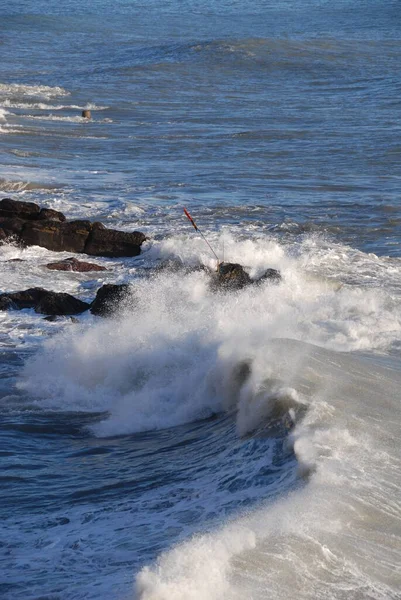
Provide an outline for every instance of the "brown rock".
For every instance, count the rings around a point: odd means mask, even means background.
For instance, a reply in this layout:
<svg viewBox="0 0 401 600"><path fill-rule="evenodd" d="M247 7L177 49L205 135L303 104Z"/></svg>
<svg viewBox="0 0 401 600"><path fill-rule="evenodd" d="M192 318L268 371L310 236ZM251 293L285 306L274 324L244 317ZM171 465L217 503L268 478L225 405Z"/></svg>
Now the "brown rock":
<svg viewBox="0 0 401 600"><path fill-rule="evenodd" d="M4 233L6 238L14 236L18 239L26 222L26 221L20 218L16 217L0 217L0 228Z"/></svg>
<svg viewBox="0 0 401 600"><path fill-rule="evenodd" d="M7 217L18 217L24 219L36 219L40 211L40 208L37 204L29 202L16 201L9 198L5 198L0 201L0 216Z"/></svg>
<svg viewBox="0 0 401 600"><path fill-rule="evenodd" d="M42 288L31 288L24 291L2 294L0 296L0 310L34 308L35 312L42 314L53 315L71 315L81 313L88 309L90 305L75 298L69 294L49 291Z"/></svg>
<svg viewBox="0 0 401 600"><path fill-rule="evenodd" d="M62 223L55 221L35 221L26 223L21 233L21 239L25 245L36 245L41 246L53 251L63 251L79 253L84 252L85 244L92 226L89 221L83 220L78 220Z"/></svg>
<svg viewBox="0 0 401 600"><path fill-rule="evenodd" d="M68 271L82 272L97 271L106 271L107 269L103 266L93 263L79 261L73 257L60 261L47 264L46 267L51 270Z"/></svg>
<svg viewBox="0 0 401 600"><path fill-rule="evenodd" d="M219 263L218 270L213 282L216 289L223 288L221 289L238 290L253 282L252 280L240 264L234 263Z"/></svg>
<svg viewBox="0 0 401 600"><path fill-rule="evenodd" d="M92 229L85 246L84 253L94 256L117 257L129 256L130 257L139 255L141 250L141 245L146 238L144 234L136 231L132 232L124 232L116 230L96 227Z"/></svg>
<svg viewBox="0 0 401 600"><path fill-rule="evenodd" d="M42 208L39 213L38 217L36 218L39 220L48 220L55 221L64 222L67 220L66 219L65 215L61 212L51 209L46 208Z"/></svg>

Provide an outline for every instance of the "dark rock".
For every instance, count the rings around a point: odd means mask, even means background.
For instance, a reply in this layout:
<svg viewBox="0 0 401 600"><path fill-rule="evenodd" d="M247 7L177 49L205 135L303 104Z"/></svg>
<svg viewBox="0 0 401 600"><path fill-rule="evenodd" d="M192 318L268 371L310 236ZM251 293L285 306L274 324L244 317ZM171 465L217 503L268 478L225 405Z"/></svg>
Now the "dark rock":
<svg viewBox="0 0 401 600"><path fill-rule="evenodd" d="M102 223L96 222L92 224L86 220L67 221L64 214L53 209L41 208L34 203L17 201L6 198L0 201L0 241L6 242L12 235L21 243L28 246L37 245L53 251L63 251L79 253L86 253L93 256L104 256L111 257L136 256L140 254L142 242L147 238L142 232L126 232L106 228Z"/></svg>
<svg viewBox="0 0 401 600"><path fill-rule="evenodd" d="M7 238L14 236L19 237L27 221L18 217L4 217L0 216L0 228L4 231Z"/></svg>
<svg viewBox="0 0 401 600"><path fill-rule="evenodd" d="M0 216L9 217L18 217L22 219L35 219L39 216L40 208L37 204L29 202L16 201L9 198L5 198L0 201Z"/></svg>
<svg viewBox="0 0 401 600"><path fill-rule="evenodd" d="M269 281L272 283L277 283L282 280L282 276L281 276L280 272L275 269L271 268L270 268L265 271L265 272L259 279L254 282L257 283L261 283L259 282Z"/></svg>
<svg viewBox="0 0 401 600"><path fill-rule="evenodd" d="M39 220L48 220L52 221L65 222L66 218L64 214L58 211L51 209L46 208L42 208L39 213L38 217L36 218Z"/></svg>
<svg viewBox="0 0 401 600"><path fill-rule="evenodd" d="M103 229L101 230L107 229L105 225L103 223L96 221L97 222L93 222L92 227L92 231L99 229Z"/></svg>
<svg viewBox="0 0 401 600"><path fill-rule="evenodd" d="M68 271L82 272L97 271L107 271L106 267L93 263L79 261L73 257L60 261L47 264L46 267L51 270Z"/></svg>
<svg viewBox="0 0 401 600"><path fill-rule="evenodd" d="M213 285L216 289L239 290L253 282L252 280L240 264L234 263L220 263L217 272L214 276L213 281Z"/></svg>
<svg viewBox="0 0 401 600"><path fill-rule="evenodd" d="M2 294L0 296L0 310L34 308L35 312L42 314L53 315L70 315L82 313L89 308L89 304L81 301L66 293L59 293L46 290L42 288L31 288L24 291Z"/></svg>
<svg viewBox="0 0 401 600"><path fill-rule="evenodd" d="M93 256L120 257L127 256L131 257L139 255L141 251L141 245L147 237L144 234L136 231L132 232L126 232L104 228L94 227L91 231L84 249L85 253Z"/></svg>
<svg viewBox="0 0 401 600"><path fill-rule="evenodd" d="M26 222L21 234L21 239L25 245L36 245L41 246L53 251L63 251L79 253L84 252L85 245L91 229L91 223L86 220L79 220L62 223L55 221L38 221Z"/></svg>
<svg viewBox="0 0 401 600"><path fill-rule="evenodd" d="M104 284L97 292L95 300L91 303L90 312L95 315L108 316L112 315L130 306L132 299L130 292L131 287L127 284Z"/></svg>

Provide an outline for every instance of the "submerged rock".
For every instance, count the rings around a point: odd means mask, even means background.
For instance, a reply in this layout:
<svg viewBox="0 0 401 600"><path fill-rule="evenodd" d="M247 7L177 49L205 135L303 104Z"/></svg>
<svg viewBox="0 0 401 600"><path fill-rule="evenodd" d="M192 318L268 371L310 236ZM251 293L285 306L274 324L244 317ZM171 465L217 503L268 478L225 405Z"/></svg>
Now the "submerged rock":
<svg viewBox="0 0 401 600"><path fill-rule="evenodd" d="M33 308L37 313L49 315L72 315L81 313L89 309L90 305L66 293L61 293L49 291L42 288L31 288L24 291L10 293L0 294L0 310Z"/></svg>
<svg viewBox="0 0 401 600"><path fill-rule="evenodd" d="M95 315L106 316L110 316L130 306L132 301L132 298L130 293L131 287L129 284L105 284L98 290L95 298L90 307L90 312Z"/></svg>
<svg viewBox="0 0 401 600"><path fill-rule="evenodd" d="M280 272L275 269L271 268L270 268L265 271L265 272L259 279L254 282L257 283L261 283L259 282L269 281L273 283L277 283L282 280L282 276L281 276Z"/></svg>
<svg viewBox="0 0 401 600"><path fill-rule="evenodd" d="M106 267L93 263L79 261L73 257L64 260L47 264L46 267L51 270L66 271L82 272L99 271L107 271Z"/></svg>

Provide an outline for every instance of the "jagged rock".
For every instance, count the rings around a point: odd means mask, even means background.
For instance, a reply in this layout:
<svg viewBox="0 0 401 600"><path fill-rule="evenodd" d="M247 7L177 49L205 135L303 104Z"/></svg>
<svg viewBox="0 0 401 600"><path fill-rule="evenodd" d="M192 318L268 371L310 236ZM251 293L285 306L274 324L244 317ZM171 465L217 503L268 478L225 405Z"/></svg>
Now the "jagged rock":
<svg viewBox="0 0 401 600"><path fill-rule="evenodd" d="M60 261L47 264L46 267L51 270L66 271L84 272L95 271L107 271L106 267L93 263L79 261L73 257Z"/></svg>
<svg viewBox="0 0 401 600"><path fill-rule="evenodd" d="M85 244L92 226L89 220L79 220L61 223L56 221L38 221L26 222L20 235L22 242L26 245L34 245L41 246L53 251L63 251L79 253L83 253L85 248Z"/></svg>
<svg viewBox="0 0 401 600"><path fill-rule="evenodd" d="M265 273L254 283L259 283L267 280L273 283L278 283L282 278L280 272L275 269L271 268L270 268L265 271Z"/></svg>
<svg viewBox="0 0 401 600"><path fill-rule="evenodd" d="M238 290L252 283L252 280L240 264L234 263L220 263L217 272L214 276L213 280L213 284L216 289Z"/></svg>
<svg viewBox="0 0 401 600"><path fill-rule="evenodd" d="M143 233L135 231L133 232L126 232L103 228L96 226L92 228L85 245L84 252L89 255L95 256L116 257L120 257L127 256L131 257L139 255L141 251L141 244L145 241L146 237Z"/></svg>
<svg viewBox="0 0 401 600"><path fill-rule="evenodd" d="M28 220L31 219L36 219L38 216L40 211L40 207L35 203L19 201L12 200L11 198L5 198L0 201L0 216L5 217L17 217Z"/></svg>
<svg viewBox="0 0 401 600"><path fill-rule="evenodd" d="M88 254L94 256L121 257L126 256L130 257L139 255L141 251L141 245L147 236L140 232L127 232L109 229L99 222L92 223L86 220L67 221L63 213L51 209L41 208L35 203L15 201L7 197L0 201L0 241L6 242L13 235L21 245L38 245L53 251L63 251Z"/></svg>
<svg viewBox="0 0 401 600"><path fill-rule="evenodd" d="M66 293L59 293L46 290L42 288L31 288L24 291L10 293L0 294L0 310L34 308L35 312L48 315L71 315L81 313L88 309L90 305Z"/></svg>
<svg viewBox="0 0 401 600"><path fill-rule="evenodd" d="M4 240L13 236L19 237L27 221L18 217L8 217L0 216L0 227L5 236Z"/></svg>
<svg viewBox="0 0 401 600"><path fill-rule="evenodd" d="M131 286L127 284L104 284L97 292L95 300L91 303L90 312L95 315L105 316L109 316L114 314L125 308L128 308L132 300L130 293L129 294Z"/></svg>
<svg viewBox="0 0 401 600"><path fill-rule="evenodd" d="M64 214L58 211L51 209L46 208L42 208L39 213L38 217L38 220L48 220L53 221L64 222L67 220Z"/></svg>

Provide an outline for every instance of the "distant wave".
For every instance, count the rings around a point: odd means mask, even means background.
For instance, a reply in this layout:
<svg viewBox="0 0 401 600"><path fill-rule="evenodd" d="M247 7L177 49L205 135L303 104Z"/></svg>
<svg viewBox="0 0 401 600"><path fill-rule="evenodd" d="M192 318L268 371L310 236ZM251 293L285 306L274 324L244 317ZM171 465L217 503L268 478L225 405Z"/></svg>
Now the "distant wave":
<svg viewBox="0 0 401 600"><path fill-rule="evenodd" d="M18 180L11 180L0 178L0 192L17 192L33 190L44 190L53 191L62 187L61 183L57 185L38 182L33 182Z"/></svg>

